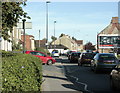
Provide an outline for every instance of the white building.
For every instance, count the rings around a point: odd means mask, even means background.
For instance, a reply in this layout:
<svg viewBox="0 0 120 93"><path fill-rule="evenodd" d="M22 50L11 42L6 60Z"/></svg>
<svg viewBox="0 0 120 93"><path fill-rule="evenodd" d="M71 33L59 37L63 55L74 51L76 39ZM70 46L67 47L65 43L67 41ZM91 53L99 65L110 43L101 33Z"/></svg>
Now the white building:
<svg viewBox="0 0 120 93"><path fill-rule="evenodd" d="M9 40L10 38L10 42L6 40L5 41L3 37L1 37L0 42L0 50L11 51L12 51L12 42L11 42L12 40L15 44L19 44L18 43L21 39L21 34L22 30L17 27L13 27L13 30L11 34L9 30L8 32L8 36L9 34L10 36Z"/></svg>

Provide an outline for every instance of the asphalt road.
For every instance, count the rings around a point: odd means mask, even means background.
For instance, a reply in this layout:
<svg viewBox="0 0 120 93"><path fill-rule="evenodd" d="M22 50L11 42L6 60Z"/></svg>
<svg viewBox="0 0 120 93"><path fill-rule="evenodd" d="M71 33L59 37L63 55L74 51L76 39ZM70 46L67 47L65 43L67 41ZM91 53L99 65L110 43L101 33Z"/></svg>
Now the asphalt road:
<svg viewBox="0 0 120 93"><path fill-rule="evenodd" d="M68 59L67 61L67 58L64 58L62 61L66 76L77 88L85 93L116 93L116 92L111 90L110 87L110 80L109 76L110 72L104 72L104 71L97 73L97 74L92 71L91 72L90 66L78 66L77 63L70 63ZM117 92L120 93L120 91Z"/></svg>
<svg viewBox="0 0 120 93"><path fill-rule="evenodd" d="M63 57L55 59L57 60L57 64L55 64L52 66L43 66L44 70L45 70L55 73L62 73L66 76L66 80L67 79L73 83L73 84L74 85L70 86L72 84L69 84L69 86L66 86L62 85L65 87L71 88L72 90L72 88L77 91L82 91L84 93L116 93L116 92L111 90L110 88L110 84L109 75L110 72L103 72L97 73L97 74L92 71L91 70L89 66L82 66L82 67L77 65L77 63L70 63L68 59L66 58L68 57ZM120 93L119 91L118 93Z"/></svg>

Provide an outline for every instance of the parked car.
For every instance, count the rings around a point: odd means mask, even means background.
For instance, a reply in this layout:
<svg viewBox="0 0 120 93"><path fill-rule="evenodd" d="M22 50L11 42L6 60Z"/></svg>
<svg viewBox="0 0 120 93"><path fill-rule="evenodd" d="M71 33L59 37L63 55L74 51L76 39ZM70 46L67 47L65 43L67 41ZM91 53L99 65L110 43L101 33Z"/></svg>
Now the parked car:
<svg viewBox="0 0 120 93"><path fill-rule="evenodd" d="M38 51L27 51L24 53L29 54L30 54L34 56L39 57L42 61L43 64L47 64L50 65L55 63L56 61L56 60L42 52Z"/></svg>
<svg viewBox="0 0 120 93"><path fill-rule="evenodd" d="M67 52L67 56L70 61L70 56L72 52L77 52L75 51L71 51L71 50Z"/></svg>
<svg viewBox="0 0 120 93"><path fill-rule="evenodd" d="M52 57L59 57L59 51L57 50L53 50L52 53Z"/></svg>
<svg viewBox="0 0 120 93"><path fill-rule="evenodd" d="M94 57L92 61L91 62L91 71L92 69L95 73L96 72L100 70L111 70L116 66L119 61L115 56L114 54L110 53L97 53Z"/></svg>
<svg viewBox="0 0 120 93"><path fill-rule="evenodd" d="M111 71L110 76L110 86L112 90L120 90L120 64L119 64Z"/></svg>
<svg viewBox="0 0 120 93"><path fill-rule="evenodd" d="M93 60L94 54L95 53L84 52L83 54L82 52L78 60L78 66L82 66L84 64L89 64L90 66L91 62L92 58Z"/></svg>
<svg viewBox="0 0 120 93"><path fill-rule="evenodd" d="M79 52L72 52L70 56L70 63L75 62L77 63L78 61L78 59L81 53Z"/></svg>

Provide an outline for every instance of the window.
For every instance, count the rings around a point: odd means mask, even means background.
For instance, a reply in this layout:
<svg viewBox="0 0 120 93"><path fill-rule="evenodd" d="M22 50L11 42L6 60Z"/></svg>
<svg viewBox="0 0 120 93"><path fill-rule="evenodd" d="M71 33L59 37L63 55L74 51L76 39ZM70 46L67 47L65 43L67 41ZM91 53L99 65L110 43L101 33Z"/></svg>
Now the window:
<svg viewBox="0 0 120 93"><path fill-rule="evenodd" d="M38 52L30 52L30 54L34 55L45 56L45 54Z"/></svg>

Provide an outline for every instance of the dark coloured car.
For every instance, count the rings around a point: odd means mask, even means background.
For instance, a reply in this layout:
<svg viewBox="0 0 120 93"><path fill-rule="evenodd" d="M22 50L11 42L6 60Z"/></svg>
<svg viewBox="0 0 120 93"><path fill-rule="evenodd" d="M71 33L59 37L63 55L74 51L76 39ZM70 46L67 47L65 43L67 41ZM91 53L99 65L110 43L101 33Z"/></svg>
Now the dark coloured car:
<svg viewBox="0 0 120 93"><path fill-rule="evenodd" d="M79 52L72 52L70 56L70 63L76 62L77 63L78 62L78 58L79 58L81 53Z"/></svg>
<svg viewBox="0 0 120 93"><path fill-rule="evenodd" d="M91 62L91 70L93 70L95 72L102 70L111 70L116 66L119 61L118 60L115 56L114 54L110 53L100 53L96 54Z"/></svg>
<svg viewBox="0 0 120 93"><path fill-rule="evenodd" d="M42 61L43 64L47 64L50 65L56 62L56 60L42 52L38 51L27 51L24 53L29 54L30 54L34 56L39 57Z"/></svg>
<svg viewBox="0 0 120 93"><path fill-rule="evenodd" d="M81 53L81 54L78 60L78 66L82 66L84 64L89 64L90 65L91 64L91 60L92 60L95 54L94 53L84 52L86 53Z"/></svg>
<svg viewBox="0 0 120 93"><path fill-rule="evenodd" d="M111 71L110 76L110 85L113 90L119 90L120 92L120 64L118 65Z"/></svg>
<svg viewBox="0 0 120 93"><path fill-rule="evenodd" d="M71 50L67 52L67 56L70 61L70 57L72 52L77 52L75 51L71 51Z"/></svg>

